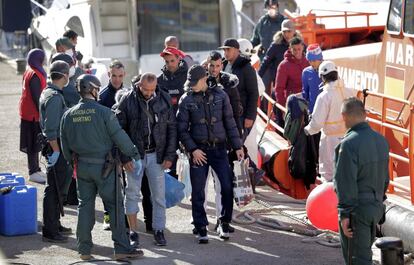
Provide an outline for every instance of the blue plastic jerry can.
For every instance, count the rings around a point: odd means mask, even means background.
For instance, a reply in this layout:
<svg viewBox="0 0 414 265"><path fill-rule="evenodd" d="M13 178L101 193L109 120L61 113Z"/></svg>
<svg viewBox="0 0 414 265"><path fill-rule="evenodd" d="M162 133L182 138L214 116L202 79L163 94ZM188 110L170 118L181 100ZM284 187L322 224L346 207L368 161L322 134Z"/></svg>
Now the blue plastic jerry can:
<svg viewBox="0 0 414 265"><path fill-rule="evenodd" d="M12 173L0 173L0 182L3 179L16 179L20 186L21 185L25 185L25 180L23 176L18 173L14 172Z"/></svg>
<svg viewBox="0 0 414 265"><path fill-rule="evenodd" d="M11 186L15 187L13 186L18 186L19 184L19 182L14 178L8 178L4 176L1 176L0 179L0 188L2 188Z"/></svg>
<svg viewBox="0 0 414 265"><path fill-rule="evenodd" d="M0 234L8 236L23 235L37 233L37 192L36 187L25 185L23 186L14 186L10 192L6 194L0 195Z"/></svg>

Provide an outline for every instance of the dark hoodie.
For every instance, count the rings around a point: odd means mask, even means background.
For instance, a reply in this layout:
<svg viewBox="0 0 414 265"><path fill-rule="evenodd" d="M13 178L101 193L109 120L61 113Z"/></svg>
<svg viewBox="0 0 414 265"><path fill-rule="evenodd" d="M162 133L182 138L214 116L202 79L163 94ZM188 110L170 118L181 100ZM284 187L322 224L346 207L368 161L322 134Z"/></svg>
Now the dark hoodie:
<svg viewBox="0 0 414 265"><path fill-rule="evenodd" d="M187 64L183 61L179 62L179 67L176 72L172 73L166 69L166 65L161 69L162 73L157 78L159 88L166 92L170 95L172 104L174 109L174 113L176 113L178 109L178 102L180 98L184 92L184 84L187 79L187 74L188 68Z"/></svg>
<svg viewBox="0 0 414 265"><path fill-rule="evenodd" d="M248 119L255 120L257 112L257 103L259 95L258 90L257 77L256 72L250 63L250 59L240 54L233 64L231 69L232 73L238 77L239 81L238 89L243 110L243 114L242 115L244 119ZM223 69L225 69L228 63L226 59L223 63Z"/></svg>
<svg viewBox="0 0 414 265"><path fill-rule="evenodd" d="M304 55L300 60L296 59L292 54L290 50L286 50L284 57L284 60L280 64L277 70L276 77L275 87L276 101L281 105L285 106L287 97L292 94L300 93L302 89L302 72L309 64Z"/></svg>
<svg viewBox="0 0 414 265"><path fill-rule="evenodd" d="M241 136L242 128L240 120L240 116L242 115L243 109L241 104L239 92L237 87L239 83L239 81L236 75L231 74L221 71L219 75L219 83L221 84L228 96L232 107L233 112L233 116L240 134ZM210 88L217 84L217 79L210 75L207 81Z"/></svg>

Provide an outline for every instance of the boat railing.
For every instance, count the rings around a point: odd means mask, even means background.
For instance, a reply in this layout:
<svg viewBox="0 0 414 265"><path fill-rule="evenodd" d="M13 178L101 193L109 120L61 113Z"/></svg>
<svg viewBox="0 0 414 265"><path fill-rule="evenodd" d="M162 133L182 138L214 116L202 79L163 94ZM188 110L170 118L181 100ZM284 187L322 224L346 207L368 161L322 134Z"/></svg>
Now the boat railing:
<svg viewBox="0 0 414 265"><path fill-rule="evenodd" d="M372 124L379 126L380 132L385 138L387 130L398 132L408 139L408 149L405 155L397 154L390 148L389 159L389 169L390 183L388 192L392 194L397 189L401 190L410 194L410 200L412 205L414 205L414 104L409 101L369 91L365 91L366 95L369 97L374 97L381 100L381 112L378 118L368 117L367 121ZM394 103L403 104L404 106L408 106L410 110L409 119L407 128L390 123L387 118L387 113L389 110L389 106ZM408 187L395 181L394 164L396 161L408 164L409 172L409 178L410 186Z"/></svg>
<svg viewBox="0 0 414 265"><path fill-rule="evenodd" d="M406 155L397 154L391 148L389 155L389 169L390 183L388 192L392 194L395 193L395 189L409 193L411 204L414 205L414 127L414 103L401 99L365 90L366 96L379 98L382 102L381 109L380 118L378 119L371 117L366 118L368 122L377 126L381 129L379 131L385 138L387 129L393 131L398 132L408 138L408 150ZM264 92L262 95L262 100L266 100L268 103L266 112L258 107L257 110L259 117L263 119L266 123L266 127L265 130L275 130L283 135L284 128L280 127L276 122L272 120L275 107L284 113L286 113L287 109L275 101L271 96ZM388 121L387 116L388 106L393 103L397 103L407 105L410 109L409 124L407 128L396 125ZM410 186L408 187L401 184L396 181L394 175L394 162L397 161L408 164L409 168L409 176ZM362 97L362 93L361 91L360 97Z"/></svg>
<svg viewBox="0 0 414 265"><path fill-rule="evenodd" d="M307 15L302 16L298 16L292 13L285 9L285 14L291 19L303 30L313 30L318 29L318 25L317 21L322 22L322 20L339 18L343 18L344 26L345 24L344 30L350 28L349 23L349 19L353 17L366 17L366 25L363 25L363 27L371 27L370 18L379 14L375 12L365 12L343 11L335 10L315 9L311 9ZM316 15L316 12L320 13L322 12L331 13L326 15Z"/></svg>

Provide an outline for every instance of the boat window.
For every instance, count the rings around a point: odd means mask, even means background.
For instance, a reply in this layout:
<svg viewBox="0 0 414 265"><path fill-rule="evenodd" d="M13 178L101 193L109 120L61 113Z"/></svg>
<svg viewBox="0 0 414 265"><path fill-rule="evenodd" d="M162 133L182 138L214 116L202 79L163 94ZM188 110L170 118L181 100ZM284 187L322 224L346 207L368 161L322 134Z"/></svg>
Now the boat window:
<svg viewBox="0 0 414 265"><path fill-rule="evenodd" d="M151 54L160 53L164 47L164 38L171 35L178 36L180 43L180 49L186 52L216 49L219 45L219 25L220 21L219 16L219 0L177 0L165 1L143 0L138 0L138 14L139 34L138 38L139 42L140 54Z"/></svg>
<svg viewBox="0 0 414 265"><path fill-rule="evenodd" d="M387 27L388 31L395 32L399 33L401 29L401 11L402 1L400 0L391 0L389 13L388 18Z"/></svg>
<svg viewBox="0 0 414 265"><path fill-rule="evenodd" d="M404 32L408 34L414 34L414 0L406 0L405 3L404 25Z"/></svg>

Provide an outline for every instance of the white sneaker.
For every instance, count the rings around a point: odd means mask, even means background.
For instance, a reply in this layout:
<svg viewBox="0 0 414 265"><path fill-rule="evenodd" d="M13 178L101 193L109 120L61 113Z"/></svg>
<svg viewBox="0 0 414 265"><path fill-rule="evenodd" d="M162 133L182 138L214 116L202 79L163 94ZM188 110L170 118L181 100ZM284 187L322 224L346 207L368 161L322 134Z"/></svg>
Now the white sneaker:
<svg viewBox="0 0 414 265"><path fill-rule="evenodd" d="M46 173L42 171L37 171L39 172L35 172L42 176L45 180L46 182L47 178L47 174Z"/></svg>
<svg viewBox="0 0 414 265"><path fill-rule="evenodd" d="M36 172L30 175L29 176L29 181L30 181L41 184L45 184L46 182L46 177L44 173L40 171L38 172Z"/></svg>

